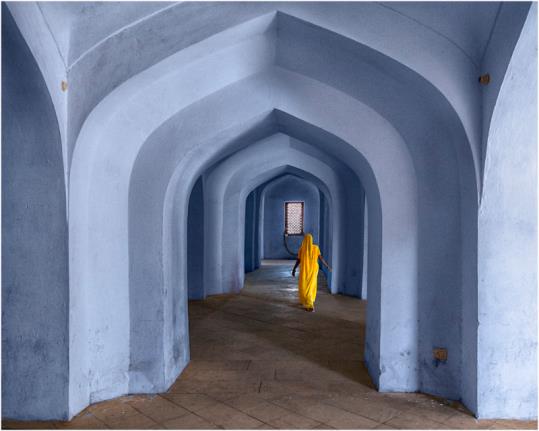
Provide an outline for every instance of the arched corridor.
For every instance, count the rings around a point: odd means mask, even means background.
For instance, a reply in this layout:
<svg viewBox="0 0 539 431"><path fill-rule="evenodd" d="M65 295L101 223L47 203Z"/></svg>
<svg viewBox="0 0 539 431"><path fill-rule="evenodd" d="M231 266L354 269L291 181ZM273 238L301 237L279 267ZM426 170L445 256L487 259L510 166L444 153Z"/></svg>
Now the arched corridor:
<svg viewBox="0 0 539 431"><path fill-rule="evenodd" d="M164 394L183 385L212 398L210 376L234 376L225 386L264 394L268 388L308 388L334 395L316 401L367 419L361 403L337 396L372 397L382 404L404 399L409 407L436 396L463 406L479 419L537 419L537 162L537 4L528 2L187 2L8 2L2 4L2 258L2 407L4 419L68 420L101 402L129 395ZM293 258L305 233L311 233L332 269L321 268L328 285L311 316L291 304L290 279L282 267L261 262ZM290 368L275 367L270 383L261 361L282 356ZM326 384L323 390L297 370L303 365ZM319 426L349 426L342 422L331 422L299 412ZM296 338L304 332L316 334L302 344ZM289 207L301 216L288 225ZM214 361L203 372L196 361Z"/></svg>
<svg viewBox="0 0 539 431"><path fill-rule="evenodd" d="M135 395L95 404L76 416L67 426L84 428L89 426L131 429L171 428L176 429L273 429L387 429L400 428L433 429L441 428L500 429L515 426L533 429L537 422L476 420L471 413L459 403L421 394L385 394L377 392L362 361L365 336L365 301L328 292L324 276L319 275L319 291L315 313L307 313L297 304L297 280L290 275L293 260L265 260L259 269L247 275L244 288L239 295L230 294L211 296L204 300L189 302L191 345L191 362L167 392L156 395ZM5 422L6 428L17 424Z"/></svg>

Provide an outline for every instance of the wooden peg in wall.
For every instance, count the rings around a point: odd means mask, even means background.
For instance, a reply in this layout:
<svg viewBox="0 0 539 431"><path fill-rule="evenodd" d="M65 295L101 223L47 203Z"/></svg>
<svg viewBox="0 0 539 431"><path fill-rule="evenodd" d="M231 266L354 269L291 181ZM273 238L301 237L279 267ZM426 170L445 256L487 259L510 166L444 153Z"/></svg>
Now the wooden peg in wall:
<svg viewBox="0 0 539 431"><path fill-rule="evenodd" d="M479 77L479 83L483 85L488 85L490 82L490 76L487 72L487 74L484 74Z"/></svg>

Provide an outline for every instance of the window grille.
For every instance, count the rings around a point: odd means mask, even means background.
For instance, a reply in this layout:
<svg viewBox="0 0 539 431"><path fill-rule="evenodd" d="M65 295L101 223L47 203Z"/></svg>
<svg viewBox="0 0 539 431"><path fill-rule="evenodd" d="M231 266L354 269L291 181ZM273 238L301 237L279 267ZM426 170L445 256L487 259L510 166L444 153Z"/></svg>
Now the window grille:
<svg viewBox="0 0 539 431"><path fill-rule="evenodd" d="M304 223L304 202L285 202L285 234L290 235L303 235Z"/></svg>

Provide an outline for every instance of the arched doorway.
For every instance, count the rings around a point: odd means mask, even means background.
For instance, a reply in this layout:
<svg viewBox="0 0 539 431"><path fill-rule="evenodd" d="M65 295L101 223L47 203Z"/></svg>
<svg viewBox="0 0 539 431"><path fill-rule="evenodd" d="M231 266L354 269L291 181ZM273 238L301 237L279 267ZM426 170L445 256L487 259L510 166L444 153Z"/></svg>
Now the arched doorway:
<svg viewBox="0 0 539 431"><path fill-rule="evenodd" d="M75 306L100 303L99 291L89 287L115 285L112 301L130 304L123 314L116 313L114 322L102 318L96 326L105 325L111 341L130 328L126 341L77 363L70 376L78 394L69 399L77 406L94 393L97 400L128 391L153 391L168 387L188 360L186 308L186 217L190 192L200 174L218 160L277 132L285 132L299 140L312 143L347 163L360 179L369 201L369 317L366 352L372 378L381 390L428 390L456 397L460 370L460 328L447 331L444 323L458 315L463 258L474 250L461 254L460 247L471 247L471 243L456 240L468 231L469 212L461 214L458 202L465 198L460 183L473 184L472 165L459 163L467 159L463 130L449 105L418 76L401 70L398 64L358 45L352 57L363 65L376 58L404 78L397 85L400 98L384 105L384 117L359 100L378 105L373 93L362 93L352 84L315 81L290 64L254 62L239 71L236 67L245 50L267 42L268 34L211 54L203 61L166 73L146 90L136 90L141 100L119 107L112 96L99 105L84 126L74 158L72 176L72 244L83 252L74 254L70 272L80 290L72 294ZM216 63L239 72L218 83L211 79L193 93L165 104L162 97L181 89L179 77ZM455 133L447 144L436 145L439 158L426 160L421 155L424 148L431 148L433 124L443 124ZM435 368L418 357L429 358L432 344L440 340L457 354L444 368ZM409 104L417 90L438 107L430 112L426 104ZM89 363L104 376L87 385L84 368ZM443 301L448 314L430 315L426 305ZM423 128L411 127L402 112L412 115L409 106L413 106ZM382 88L390 77L375 73L366 81ZM76 359L88 349L79 338L72 343ZM129 85L140 86L145 77L139 75L117 92L129 91ZM319 33L330 44L340 40L323 31ZM304 102L310 100L328 101L331 107ZM158 103L159 109L146 116L143 111ZM447 290L455 292L447 306ZM200 117L213 128L201 127ZM120 143L114 137L120 133L125 137ZM101 253L95 257L92 251L97 247ZM100 231L100 235L88 235L89 231ZM473 196L473 186L464 191ZM169 71L171 59L163 67ZM240 286L241 275L233 284ZM115 237L114 244L105 238ZM435 135L440 142L446 137Z"/></svg>

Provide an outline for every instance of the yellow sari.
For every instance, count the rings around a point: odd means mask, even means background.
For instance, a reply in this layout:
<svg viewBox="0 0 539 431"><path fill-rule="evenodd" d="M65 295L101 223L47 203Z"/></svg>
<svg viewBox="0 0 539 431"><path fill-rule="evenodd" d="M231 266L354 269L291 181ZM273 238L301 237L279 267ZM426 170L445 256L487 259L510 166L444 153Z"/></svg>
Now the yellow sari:
<svg viewBox="0 0 539 431"><path fill-rule="evenodd" d="M311 234L306 234L298 253L298 258L300 261L299 288L299 299L301 303L306 309L313 309L317 291L317 278L319 269L318 258L320 255L320 250L318 246L313 244L313 238Z"/></svg>

